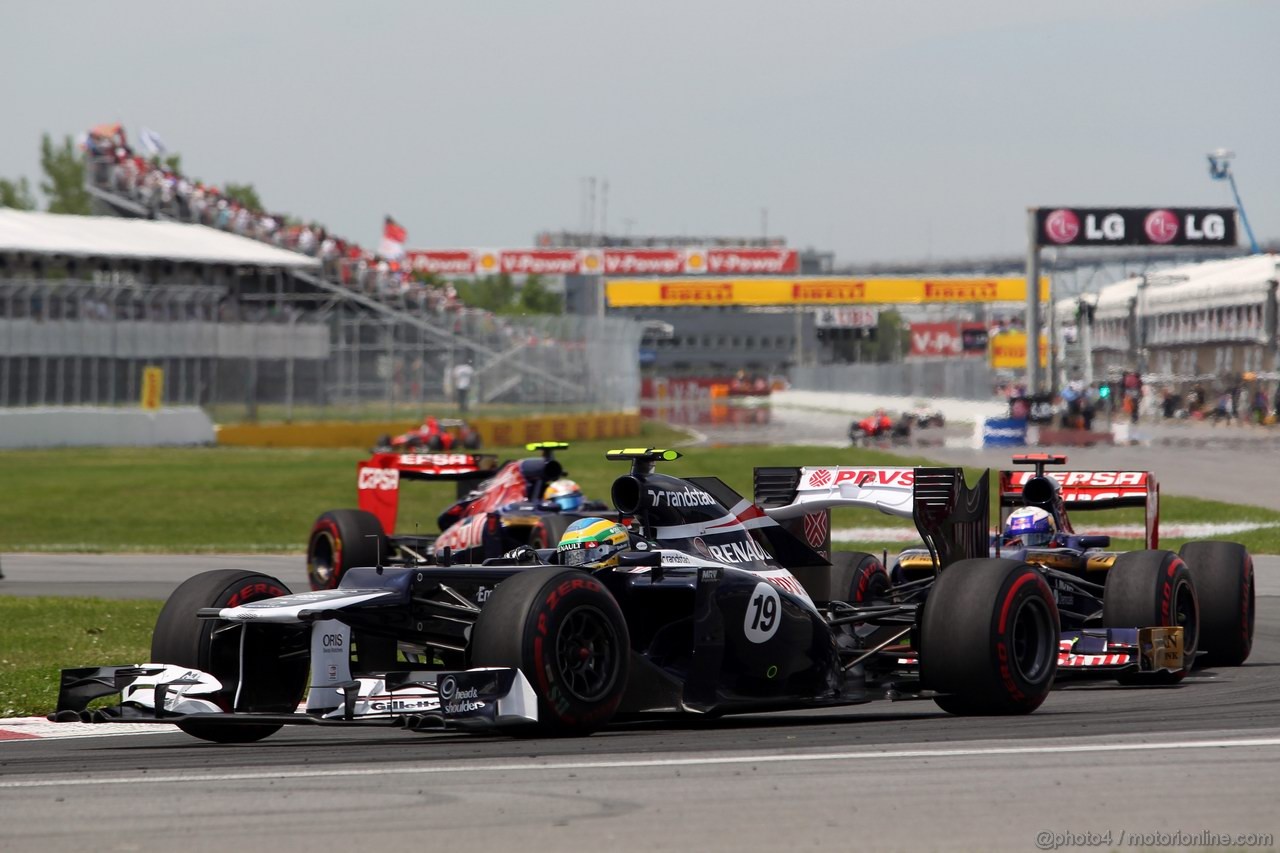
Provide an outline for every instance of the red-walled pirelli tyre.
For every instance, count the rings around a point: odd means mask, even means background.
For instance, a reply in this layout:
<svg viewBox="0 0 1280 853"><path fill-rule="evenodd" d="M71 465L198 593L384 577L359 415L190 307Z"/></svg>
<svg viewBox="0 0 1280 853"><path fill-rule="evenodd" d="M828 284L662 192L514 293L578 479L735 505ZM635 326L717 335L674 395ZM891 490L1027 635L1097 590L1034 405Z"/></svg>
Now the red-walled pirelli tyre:
<svg viewBox="0 0 1280 853"><path fill-rule="evenodd" d="M535 730L512 728L512 734L585 735L605 725L614 716L627 686L630 646L626 623L614 596L597 580L584 572L556 567L540 567L515 574L500 583L485 604L472 631L471 666L517 667L530 682L538 699L539 722Z"/></svg>
<svg viewBox="0 0 1280 853"><path fill-rule="evenodd" d="M1248 658L1252 647L1255 617L1254 569L1251 556L1242 544L1219 541L1202 541L1186 543L1178 552L1192 575L1199 605L1200 625L1199 647L1206 652L1197 662L1211 666L1239 666Z"/></svg>
<svg viewBox="0 0 1280 853"><path fill-rule="evenodd" d="M921 627L920 658L922 686L943 693L934 700L946 712L963 715L1011 715L1031 712L1041 704L1051 690L1056 672L1060 621L1052 593L1038 569L1009 559L970 559L957 562L940 573L926 601Z"/></svg>
<svg viewBox="0 0 1280 853"><path fill-rule="evenodd" d="M1190 572L1181 558L1172 552L1160 550L1145 550L1121 553L1108 571L1103 594L1103 628L1139 628L1161 626L1183 626L1184 660L1190 665L1198 648L1200 622L1196 588ZM1117 679L1124 683L1171 684L1179 682L1185 675L1185 670L1177 673L1162 672L1124 675Z"/></svg>
<svg viewBox="0 0 1280 853"><path fill-rule="evenodd" d="M879 558L863 552L834 552L831 557L832 571L835 581L844 592L844 601L855 604L867 604L877 600L888 600L891 585L889 575Z"/></svg>
<svg viewBox="0 0 1280 853"><path fill-rule="evenodd" d="M205 572L183 582L167 600L158 618L152 640L151 661L199 669L218 678L224 687L213 699L228 712L239 691L241 708L285 714L295 711L305 688L308 670L306 632L297 626L244 624L228 629L230 622L197 618L196 613L200 608L233 606L287 594L291 591L277 579L254 571L224 569ZM263 739L281 728L280 724L239 724L196 721L178 722L179 729L197 738L222 743L246 743ZM243 636L245 671L240 669L242 634L246 630L253 633Z"/></svg>
<svg viewBox="0 0 1280 853"><path fill-rule="evenodd" d="M340 584L342 575L348 568L375 566L389 555L389 542L378 518L368 511L345 509L328 511L321 515L314 524L309 538L307 554L307 569L310 586L312 590L334 589Z"/></svg>

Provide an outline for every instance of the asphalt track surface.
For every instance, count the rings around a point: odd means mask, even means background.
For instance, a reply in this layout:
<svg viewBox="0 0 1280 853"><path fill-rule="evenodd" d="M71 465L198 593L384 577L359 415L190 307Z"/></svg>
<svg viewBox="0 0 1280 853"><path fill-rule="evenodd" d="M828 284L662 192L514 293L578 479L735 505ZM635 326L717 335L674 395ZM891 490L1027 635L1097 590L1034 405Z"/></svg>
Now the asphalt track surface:
<svg viewBox="0 0 1280 853"><path fill-rule="evenodd" d="M684 722L635 722L576 740L524 740L452 734L409 734L393 730L289 728L256 745L218 747L172 732L103 737L82 726L85 737L0 742L0 851L293 849L399 847L539 850L1044 849L1276 848L1280 830L1275 798L1280 765L1280 558L1258 558L1258 620L1253 655L1242 668L1198 671L1176 688L1132 688L1101 682L1063 686L1033 715L1016 718L955 718L926 701L882 702L846 709ZM302 560L295 556L212 557L4 555L0 594L98 594L122 597L162 597L189 573L226 565L261 568L300 588ZM1217 476L1231 480L1257 464L1255 454L1226 447L1216 458ZM1167 452L1150 463L1173 492L1167 469L1186 460L1184 452Z"/></svg>

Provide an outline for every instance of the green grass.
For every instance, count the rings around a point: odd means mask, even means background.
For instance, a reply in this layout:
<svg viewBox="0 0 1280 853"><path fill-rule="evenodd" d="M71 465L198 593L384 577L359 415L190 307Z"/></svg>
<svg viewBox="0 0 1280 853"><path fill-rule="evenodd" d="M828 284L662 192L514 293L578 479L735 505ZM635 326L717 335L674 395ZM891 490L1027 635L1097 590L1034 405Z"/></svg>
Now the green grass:
<svg viewBox="0 0 1280 853"><path fill-rule="evenodd" d="M357 450L221 448L103 449L0 452L0 551L131 552L286 552L302 550L313 520L323 511L355 505L355 463L365 455ZM746 496L751 493L752 467L772 465L899 465L925 462L861 448L731 446L689 449L684 458L660 468L677 476L715 475ZM589 496L607 500L611 483L627 466L604 459L605 450L630 443L672 447L686 440L682 432L647 424L645 434L635 439L576 443L558 456ZM1163 523L1244 521L1280 525L1280 512L1184 497L1166 497L1162 502ZM454 499L453 483L407 483L402 491L399 531L434 532L436 515ZM1084 531L1097 524L1142 523L1142 512L1136 509L1072 514L1077 527ZM835 526L908 526L910 521L863 511L842 510L832 519ZM1257 553L1280 553L1280 527L1230 535ZM528 455L522 448L498 448L502 458ZM865 543L866 550L895 549L891 543ZM1116 542L1117 547L1137 547L1136 541ZM1161 544L1175 548L1182 542L1168 539ZM980 472L969 470L970 481Z"/></svg>
<svg viewBox="0 0 1280 853"><path fill-rule="evenodd" d="M0 634L0 717L44 714L54 710L58 689L58 675L61 667L141 663L149 657L151 634L162 604L158 601L106 601L98 599L0 597L0 622L4 627Z"/></svg>

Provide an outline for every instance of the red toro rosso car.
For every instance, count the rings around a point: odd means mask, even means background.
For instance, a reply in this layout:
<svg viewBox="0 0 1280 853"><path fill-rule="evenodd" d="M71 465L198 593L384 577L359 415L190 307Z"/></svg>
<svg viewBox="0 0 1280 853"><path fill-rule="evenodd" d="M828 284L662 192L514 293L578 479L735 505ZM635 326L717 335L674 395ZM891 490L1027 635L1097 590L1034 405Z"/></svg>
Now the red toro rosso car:
<svg viewBox="0 0 1280 853"><path fill-rule="evenodd" d="M522 544L535 548L555 548L566 528L574 521L608 509L604 504L587 500L553 454L569 446L566 442L540 442L525 446L540 456L500 464L492 454L378 452L357 464L358 509L329 510L318 517L310 533L307 556L308 575L312 589L331 589L339 586L343 573L350 567L415 564L440 558L455 562L474 562L498 556ZM456 481L458 500L437 517L438 533L418 534L397 533L400 487L407 481Z"/></svg>
<svg viewBox="0 0 1280 853"><path fill-rule="evenodd" d="M1177 682L1196 664L1236 667L1248 658L1252 646L1255 600L1252 558L1242 544L1223 541L1187 542L1177 553L1159 548L1159 489L1154 473L1141 471L1046 471L1046 466L1067 464L1066 455L1032 454L1013 457L1013 462L1032 469L999 471L1001 528L992 538L991 554L1037 565L1053 589L1063 623L1059 664L1066 673L1105 673L1127 681ZM1077 531L1071 514L1127 507L1144 508L1144 550L1110 551L1111 537ZM926 595L932 573L932 557L924 548L904 551L893 571L894 593L900 596Z"/></svg>
<svg viewBox="0 0 1280 853"><path fill-rule="evenodd" d="M386 435L379 438L376 450L380 452L427 450L434 451L475 450L481 448L481 440L478 432L462 419L439 419L428 416L420 427L396 436Z"/></svg>

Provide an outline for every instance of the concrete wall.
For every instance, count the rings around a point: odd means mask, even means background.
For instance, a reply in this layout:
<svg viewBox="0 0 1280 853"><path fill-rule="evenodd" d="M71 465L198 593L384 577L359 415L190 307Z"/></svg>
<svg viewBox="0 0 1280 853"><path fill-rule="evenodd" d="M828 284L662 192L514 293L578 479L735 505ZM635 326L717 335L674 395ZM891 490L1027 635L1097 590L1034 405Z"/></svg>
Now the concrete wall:
<svg viewBox="0 0 1280 853"><path fill-rule="evenodd" d="M126 408L64 407L0 408L0 449L76 446L150 446L211 444L214 440L213 422L199 407L181 407L165 408L153 413Z"/></svg>

